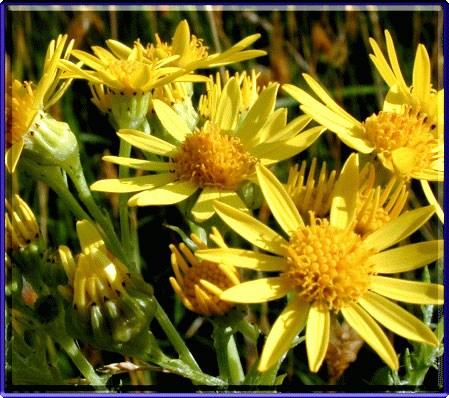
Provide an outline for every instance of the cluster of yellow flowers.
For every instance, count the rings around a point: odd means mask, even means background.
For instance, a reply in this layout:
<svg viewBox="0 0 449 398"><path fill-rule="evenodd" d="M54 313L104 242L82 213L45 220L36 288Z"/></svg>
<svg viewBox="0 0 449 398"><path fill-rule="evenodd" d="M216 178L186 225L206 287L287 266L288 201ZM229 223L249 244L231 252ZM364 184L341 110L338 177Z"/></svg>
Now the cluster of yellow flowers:
<svg viewBox="0 0 449 398"><path fill-rule="evenodd" d="M96 107L113 118L121 144L120 156L104 156L103 160L120 166L119 178L99 180L90 186L90 190L133 195L126 199L128 206L174 205L191 198L187 216L195 224L208 227L219 218L252 246L253 250L229 247L215 226L209 238L218 248L211 248L192 234L192 247L170 245L174 275L169 281L186 308L205 316L223 316L238 303L261 303L288 297L288 303L271 327L258 363L259 373L271 369L290 348L295 337L305 328L305 341L310 371L317 373L327 355L333 322L339 314L393 370L399 367L398 357L382 326L407 339L435 346L440 344L433 331L394 301L416 304L443 305L443 285L407 280L396 275L415 270L443 257L441 239L395 246L423 226L436 213L443 222L442 212L427 182L444 180L444 92L432 89L429 57L424 45L417 46L412 85L407 85L401 73L390 32L385 31L389 62L373 39L371 59L389 88L382 110L361 122L343 110L311 76L304 74L306 82L319 99L288 83L281 88L299 102L303 114L287 123L287 109L275 105L280 84L274 82L260 88L256 71L205 77L194 71L230 64L266 54L261 50L245 50L259 35L247 37L223 53L210 55L202 40L192 35L186 21L181 21L169 45L156 36L156 42L145 47L137 39L132 48L113 40L107 40L108 50L94 45L92 54L74 49L71 41L64 52L66 34L49 44L43 76L35 89L32 83L14 81L7 99L6 168L13 174L22 155L40 165L64 167L76 147L65 125L53 119L46 111L65 93L72 79L88 80ZM99 314L103 307L127 308L123 297L139 293L133 315L146 310L143 296L153 294L129 273L125 259L112 256L91 220L86 219L77 225L82 251L75 263L69 248L62 246L58 251L69 282L58 289L65 299L73 302L82 320L94 307ZM323 164L316 180L317 159L313 160L307 175L307 162L290 168L287 184L282 184L269 168L306 150L328 129L354 150L338 173ZM38 233L37 225L27 232L31 210L19 201L24 220L7 203L7 249L26 245L25 239ZM274 229L255 217L251 201L241 190L246 183L257 186L280 229ZM431 205L407 211L408 184L412 178L420 180ZM244 281L238 268L278 274ZM194 107L194 84L205 84L206 92ZM386 183L376 183L376 169L383 166L390 175ZM116 340L129 341L134 334L122 328ZM359 154L371 154L373 159L360 169ZM130 169L140 170L144 175L130 176ZM139 157L130 158L131 147Z"/></svg>

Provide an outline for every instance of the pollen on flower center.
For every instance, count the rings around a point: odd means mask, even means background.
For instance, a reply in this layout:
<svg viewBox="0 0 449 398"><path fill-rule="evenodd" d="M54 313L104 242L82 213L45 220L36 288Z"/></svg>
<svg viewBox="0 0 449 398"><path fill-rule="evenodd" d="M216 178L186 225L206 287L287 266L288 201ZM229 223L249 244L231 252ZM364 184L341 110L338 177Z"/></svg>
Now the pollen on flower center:
<svg viewBox="0 0 449 398"><path fill-rule="evenodd" d="M415 168L429 168L436 158L433 153L439 145L438 141L434 136L431 131L434 126L427 122L427 114L420 112L420 107L416 107L413 111L411 107L407 106L401 113L389 112L380 112L369 117L365 120L364 125L368 139L374 144L378 151L383 153L387 157L393 150L401 148L410 148L415 150L417 162Z"/></svg>
<svg viewBox="0 0 449 398"><path fill-rule="evenodd" d="M372 267L367 260L373 254L363 246L361 236L350 230L345 230L329 225L327 220L317 219L311 214L311 225L293 232L286 250L286 257L288 264L287 271L282 274L288 276L296 286L298 293L308 301L320 300L327 303L328 308L337 312L342 308L359 299L369 288L371 274L373 274Z"/></svg>
<svg viewBox="0 0 449 398"><path fill-rule="evenodd" d="M218 126L207 123L201 130L197 130L193 135L186 137L185 141L180 146L178 152L172 159L174 163L176 176L181 180L189 180L200 187L211 186L216 186L223 189L234 190L238 187L242 180L254 172L256 159L249 154L241 143L239 138L220 133Z"/></svg>
<svg viewBox="0 0 449 398"><path fill-rule="evenodd" d="M106 66L106 71L117 78L122 83L131 87L131 82L130 75L138 69L142 67L144 64L138 61L121 60L117 60L112 62Z"/></svg>

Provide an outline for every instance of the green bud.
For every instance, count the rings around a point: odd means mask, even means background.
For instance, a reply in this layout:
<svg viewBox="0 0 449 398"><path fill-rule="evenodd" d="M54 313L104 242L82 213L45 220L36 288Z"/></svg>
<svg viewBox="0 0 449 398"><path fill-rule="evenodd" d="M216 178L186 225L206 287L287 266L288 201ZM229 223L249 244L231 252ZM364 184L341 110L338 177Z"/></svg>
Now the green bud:
<svg viewBox="0 0 449 398"><path fill-rule="evenodd" d="M112 114L119 128L127 128L136 129L141 124L147 113L151 96L151 92L147 92L145 93L135 93L135 95L121 95L119 94L111 95L110 105Z"/></svg>

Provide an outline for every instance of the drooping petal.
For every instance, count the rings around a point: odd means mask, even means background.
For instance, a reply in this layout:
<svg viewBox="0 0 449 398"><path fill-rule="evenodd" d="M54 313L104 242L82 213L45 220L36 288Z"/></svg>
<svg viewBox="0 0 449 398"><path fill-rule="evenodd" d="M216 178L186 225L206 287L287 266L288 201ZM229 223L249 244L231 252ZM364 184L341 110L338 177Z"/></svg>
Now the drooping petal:
<svg viewBox="0 0 449 398"><path fill-rule="evenodd" d="M154 136L146 134L142 132L136 130L128 129L122 129L117 132L118 136L130 144L144 151L160 155L166 156L170 156L176 152L176 146L169 143Z"/></svg>
<svg viewBox="0 0 449 398"><path fill-rule="evenodd" d="M116 164L125 166L130 168L148 171L167 171L174 166L167 162L149 161L140 159L130 158L115 156L103 156L102 160L110 162Z"/></svg>
<svg viewBox="0 0 449 398"><path fill-rule="evenodd" d="M330 225L337 227L344 230L351 225L355 217L357 198L359 187L359 159L357 154L355 152L349 156L342 169L340 176L335 184L330 213Z"/></svg>
<svg viewBox="0 0 449 398"><path fill-rule="evenodd" d="M217 213L223 220L227 224L236 232L242 236L242 237L260 248L275 254L282 255L284 254L284 247L288 243L283 237L273 230L253 217L223 203L215 202L214 207Z"/></svg>
<svg viewBox="0 0 449 398"><path fill-rule="evenodd" d="M20 158L21 153L23 149L24 144L24 140L22 139L21 139L10 147L6 152L5 157L5 165L9 173L14 173L15 169Z"/></svg>
<svg viewBox="0 0 449 398"><path fill-rule="evenodd" d="M94 182L89 188L94 191L125 193L141 191L154 188L171 182L175 177L169 173L165 173L163 174L158 174L142 176L117 179L105 179Z"/></svg>
<svg viewBox="0 0 449 398"><path fill-rule="evenodd" d="M260 303L275 300L286 296L293 288L289 278L283 277L273 277L269 278L264 278L238 284L223 292L220 296L221 300L229 301L239 303Z"/></svg>
<svg viewBox="0 0 449 398"><path fill-rule="evenodd" d="M391 299L414 304L427 304L442 305L444 302L444 286L439 284L420 282L380 276L371 276L371 290L381 295Z"/></svg>
<svg viewBox="0 0 449 398"><path fill-rule="evenodd" d="M168 184L145 191L135 195L129 199L128 204L130 206L140 206L163 205L169 205L181 202L182 201L194 194L198 187L189 181L173 181Z"/></svg>
<svg viewBox="0 0 449 398"><path fill-rule="evenodd" d="M265 167L257 164L256 169L261 189L271 211L276 220L284 231L289 235L294 231L298 230L300 227L304 227L304 223L296 207L291 198L277 178Z"/></svg>
<svg viewBox="0 0 449 398"><path fill-rule="evenodd" d="M152 103L155 111L159 119L164 127L170 135L180 142L184 141L186 136L192 133L187 125L183 119L165 103L157 99L153 99Z"/></svg>
<svg viewBox="0 0 449 398"><path fill-rule="evenodd" d="M228 81L224 87L220 97L216 112L212 121L216 124L218 124L222 130L234 130L236 126L240 108L241 98L240 89L237 81L234 76Z"/></svg>
<svg viewBox="0 0 449 398"><path fill-rule="evenodd" d="M439 341L433 332L420 320L398 305L383 297L372 292L366 292L359 300L359 304L375 319L380 323L397 334L407 339L435 346L439 346Z"/></svg>
<svg viewBox="0 0 449 398"><path fill-rule="evenodd" d="M364 241L364 245L368 248L372 248L379 252L395 244L410 235L417 230L435 213L435 206L427 206L404 213L400 216L369 235Z"/></svg>
<svg viewBox="0 0 449 398"><path fill-rule="evenodd" d="M306 326L306 347L310 372L318 372L321 366L326 354L328 346L330 333L330 316L329 311L326 305L317 301L315 301L310 308Z"/></svg>
<svg viewBox="0 0 449 398"><path fill-rule="evenodd" d="M378 253L371 257L369 261L374 265L373 271L377 273L382 273L391 274L411 271L431 263L435 261L443 256L443 240L436 240L432 241L426 241L399 247Z"/></svg>
<svg viewBox="0 0 449 398"><path fill-rule="evenodd" d="M265 343L258 368L259 372L264 372L272 367L282 356L289 348L292 341L297 334L301 331L304 326L305 321L307 317L309 307L309 303L299 296L296 296L288 306L283 311L279 316L273 325Z"/></svg>
<svg viewBox="0 0 449 398"><path fill-rule="evenodd" d="M355 329L365 342L371 346L390 368L397 370L399 366L398 358L392 345L388 338L380 327L366 311L357 304L341 308L341 311L345 319L353 329Z"/></svg>
<svg viewBox="0 0 449 398"><path fill-rule="evenodd" d="M194 254L203 259L214 262L229 264L237 267L268 272L281 271L285 271L288 262L282 257L269 255L244 249L224 248L219 248L217 249L211 249L197 250Z"/></svg>
<svg viewBox="0 0 449 398"><path fill-rule="evenodd" d="M436 213L441 222L444 224L444 213L430 186L428 181L424 180L420 180L424 193L429 203L429 204L434 205L436 209Z"/></svg>

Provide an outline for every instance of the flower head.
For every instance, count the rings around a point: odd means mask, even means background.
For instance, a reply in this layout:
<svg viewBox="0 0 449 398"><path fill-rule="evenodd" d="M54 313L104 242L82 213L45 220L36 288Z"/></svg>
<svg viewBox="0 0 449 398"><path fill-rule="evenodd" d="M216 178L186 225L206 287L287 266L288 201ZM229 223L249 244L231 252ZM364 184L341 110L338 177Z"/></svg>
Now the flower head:
<svg viewBox="0 0 449 398"><path fill-rule="evenodd" d="M61 285L57 288L65 298L73 303L73 309L77 314L79 320L87 329L87 333L93 335L97 345L104 346L110 343L123 343L129 341L147 326L152 318L155 303L152 298L152 287L130 275L125 265L111 255L107 250L105 244L95 227L89 222L84 220L77 223L77 231L81 247L81 252L75 261L69 248L63 246L59 246L59 254L68 279L68 285ZM101 342L101 335L105 340Z"/></svg>
<svg viewBox="0 0 449 398"><path fill-rule="evenodd" d="M15 206L11 206L7 199L5 202L5 206L7 211L5 214L5 247L6 251L13 250L18 250L25 247L39 237L40 233L38 225L34 214L25 201L22 200L18 195L14 195L15 202Z"/></svg>
<svg viewBox="0 0 449 398"><path fill-rule="evenodd" d="M298 101L302 104L301 109L319 123L336 133L344 143L362 153L371 153L379 158L384 167L406 180L413 178L421 180L443 180L443 161L444 157L443 144L432 132L433 126L424 115L419 112L419 108L413 109L409 106L404 106L401 110L393 109L385 102L384 110L367 118L363 123L359 122L341 108L312 77L304 74L305 79L312 89L324 103L319 102L304 91L292 85L284 85L283 88Z"/></svg>
<svg viewBox="0 0 449 398"><path fill-rule="evenodd" d="M187 124L166 104L157 100L153 100L153 106L157 115L163 126L178 144L174 145L158 138L133 130L119 130L118 135L130 144L142 150L169 158L168 162L143 161L135 159L107 156L104 160L134 168L151 171L159 171L163 173L124 179L99 180L91 186L92 190L111 192L139 192L130 198L128 204L132 206L165 205L177 203L189 197L200 189L201 193L192 210L193 217L200 222L209 219L215 212L212 206L214 200L222 201L242 210L247 208L236 192L241 182L255 178L255 164L259 162L266 164L272 164L290 157L311 145L324 130L320 127L310 129L298 134L307 125L309 118L302 116L286 125L286 109L273 110L278 86L274 83L263 90L242 121L240 120L241 98L239 84L236 78L231 78L224 87L209 120L201 127L191 131Z"/></svg>
<svg viewBox="0 0 449 398"><path fill-rule="evenodd" d="M170 282L175 292L178 294L186 308L202 315L209 316L223 315L236 305L226 301L220 300L219 296L225 290L240 283L240 276L237 270L231 265L214 263L206 260L198 261L185 244L181 243L178 250L175 245L169 245L172 252L171 261L176 278L170 277ZM210 236L222 249L227 247L217 229L213 227L213 234ZM191 237L195 244L201 249L207 249L207 247L196 235L192 234Z"/></svg>
<svg viewBox="0 0 449 398"><path fill-rule="evenodd" d="M385 29L385 34L389 63L386 60L379 46L375 40L370 37L370 43L374 52L370 57L382 77L390 88L384 106L384 110L400 112L407 106L411 107L411 112L419 113L424 118L426 118L431 127L431 132L434 137L442 139L444 128L444 90L437 91L432 87L431 76L431 67L428 53L424 44L419 44L416 53L413 70L413 79L411 87L407 85L402 75L394 46L393 40L389 31Z"/></svg>
<svg viewBox="0 0 449 398"><path fill-rule="evenodd" d="M353 229L357 197L359 172L357 156L353 155L347 161L337 182L328 219L318 219L312 216L309 225L305 225L296 207L282 185L270 171L263 166L256 166L261 189L272 213L288 239L273 230L252 217L223 203L215 203L216 212L229 226L252 244L275 255L237 249L212 249L196 251L197 256L206 260L233 264L239 267L271 272L280 271L279 276L264 278L242 283L227 290L219 297L223 300L240 303L259 303L274 300L293 292L293 298L275 322L266 341L258 369L262 372L272 367L288 349L293 339L306 322L306 345L310 369L314 372L318 371L325 357L329 343L330 311L342 314L345 319L391 368L398 369L398 359L391 343L377 322L405 338L437 346L439 342L435 335L422 322L389 299L419 304L443 304L443 285L411 281L377 275L410 271L436 260L441 256L442 241L423 242L386 250L415 231L428 220L434 212L433 205L406 213L364 238Z"/></svg>
<svg viewBox="0 0 449 398"><path fill-rule="evenodd" d="M24 146L33 141L34 130L39 129L39 120L44 111L58 101L70 85L71 79L67 80L60 84L61 75L61 71L57 69L58 62L61 58L67 60L74 43L73 39L68 45L63 56L63 52L67 39L67 35L59 35L56 41L52 40L48 47L44 63L44 68L42 76L36 87L32 82L20 82L14 79L10 90L6 96L6 150L5 163L7 168L10 173L14 172L16 166L22 152Z"/></svg>

